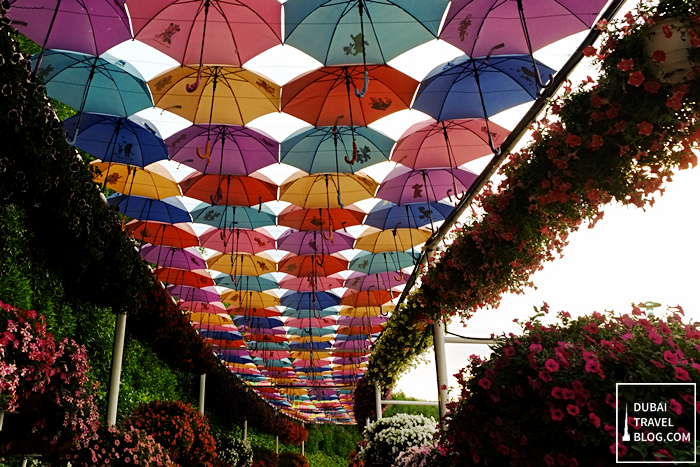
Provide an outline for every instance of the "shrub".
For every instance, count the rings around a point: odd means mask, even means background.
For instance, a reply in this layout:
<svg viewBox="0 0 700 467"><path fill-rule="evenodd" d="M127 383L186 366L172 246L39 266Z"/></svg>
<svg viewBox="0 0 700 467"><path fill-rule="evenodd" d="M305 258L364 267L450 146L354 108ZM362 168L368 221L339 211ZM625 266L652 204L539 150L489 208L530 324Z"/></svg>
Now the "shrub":
<svg viewBox="0 0 700 467"><path fill-rule="evenodd" d="M309 463L305 456L292 452L286 451L279 454L278 459L278 467L309 467Z"/></svg>
<svg viewBox="0 0 700 467"><path fill-rule="evenodd" d="M125 421L125 425L131 425L148 433L169 452L171 459L182 467L213 467L213 462L216 457L216 443L209 431L209 425L205 417L189 404L186 405L179 401L153 401L136 408L129 419Z"/></svg>
<svg viewBox="0 0 700 467"><path fill-rule="evenodd" d="M277 467L278 457L276 453L272 450L260 447L253 447L253 462L252 467Z"/></svg>
<svg viewBox="0 0 700 467"><path fill-rule="evenodd" d="M696 324L684 325L676 312L666 321L647 316L634 306L632 315L593 314L572 321L566 312L559 312L562 324L545 326L538 321L544 313L525 323L523 336L512 335L493 347L493 352L487 361L473 355L469 365L458 374L462 399L449 406L448 429L441 434L441 445L460 459L459 466L468 458L476 465L542 465L601 466L614 464L616 446L623 461L656 460L654 455L666 453L676 461L693 459L692 451L677 443L659 442L617 445L622 433L616 433L616 382L652 383L656 403L662 399L677 410L664 413L679 432L687 431L698 437L693 428L693 411L700 411L691 393L684 386L659 386L660 383L679 383L699 380L700 371L700 332ZM621 389L620 396L631 408L637 399L634 392ZM631 432L644 430L631 426ZM623 432L624 417L619 428Z"/></svg>
<svg viewBox="0 0 700 467"><path fill-rule="evenodd" d="M432 439L435 431L436 422L421 415L398 414L392 417L379 420L369 426L363 433L368 443L359 450L359 458L367 466L374 466L378 467L389 466L394 462L400 452L407 450L410 446L419 446L426 443Z"/></svg>
<svg viewBox="0 0 700 467"><path fill-rule="evenodd" d="M392 467L441 467L445 465L446 461L445 457L446 453L444 449L434 443L429 443L421 446L413 446L400 453Z"/></svg>
<svg viewBox="0 0 700 467"><path fill-rule="evenodd" d="M303 442L307 441L309 434L307 430L303 426L298 423L287 420L286 423L286 428L284 432L280 436L280 440L283 444L292 445L299 445Z"/></svg>
<svg viewBox="0 0 700 467"><path fill-rule="evenodd" d="M217 454L222 463L230 467L250 467L253 461L253 450L249 441L240 439L231 433L216 435Z"/></svg>

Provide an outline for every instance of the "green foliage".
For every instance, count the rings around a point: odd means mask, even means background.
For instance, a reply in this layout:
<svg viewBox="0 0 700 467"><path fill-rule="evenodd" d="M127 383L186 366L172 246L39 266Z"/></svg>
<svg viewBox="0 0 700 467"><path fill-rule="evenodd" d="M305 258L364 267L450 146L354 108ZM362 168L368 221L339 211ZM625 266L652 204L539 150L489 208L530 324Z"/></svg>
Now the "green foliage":
<svg viewBox="0 0 700 467"><path fill-rule="evenodd" d="M412 406L396 405L389 405L384 414L385 417L390 417L399 413L403 413L413 415L422 415L428 418L439 419L439 408L436 406L410 405ZM414 401L422 400L412 397L408 397L401 391L391 393L391 400Z"/></svg>
<svg viewBox="0 0 700 467"><path fill-rule="evenodd" d="M305 450L307 454L323 453L334 456L339 456L346 458L354 448L358 441L362 439L362 435L356 425L324 425L306 425L309 435L308 441L305 445Z"/></svg>
<svg viewBox="0 0 700 467"><path fill-rule="evenodd" d="M347 458L340 457L335 455L331 455L321 452L317 452L313 454L306 453L307 460L309 461L309 467L347 467L348 462Z"/></svg>

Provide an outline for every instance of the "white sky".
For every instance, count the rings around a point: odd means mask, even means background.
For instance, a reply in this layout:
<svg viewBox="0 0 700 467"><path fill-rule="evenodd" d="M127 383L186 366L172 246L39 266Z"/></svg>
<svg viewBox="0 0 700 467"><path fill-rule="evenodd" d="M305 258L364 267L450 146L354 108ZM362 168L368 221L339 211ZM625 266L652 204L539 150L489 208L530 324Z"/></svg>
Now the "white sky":
<svg viewBox="0 0 700 467"><path fill-rule="evenodd" d="M572 234L564 258L545 265L545 269L531 277L538 289L525 290L524 295L505 295L498 310L486 309L478 311L465 330L459 323L451 325L449 331L473 337L488 337L491 333L518 332L519 328L512 320L517 317L522 320L533 314L533 307L548 301L552 311L565 310L576 315L611 309L620 312L629 312L629 303L652 300L670 306L680 304L690 316L700 321L699 267L700 249L696 240L700 226L698 203L700 196L700 169L679 172L655 206L644 211L635 207L608 206L605 216L594 229L585 229ZM305 72L319 67L320 63L289 46L279 46L249 61L245 66L282 84ZM391 65L419 80L437 65L461 55L460 51L441 41L433 41L392 60ZM111 54L129 61L149 80L160 72L178 65L175 61L138 42L127 42L110 50ZM396 390L403 390L406 395L428 400L438 400L433 353L428 352L428 364L422 364L399 380ZM279 141L298 129L308 125L293 117L280 114L270 114L251 122L248 126L265 131ZM371 125L396 140L412 124L428 118L418 111L404 111L389 116ZM536 58L558 70L586 34L582 32L573 38L548 47L536 53ZM488 355L489 349L484 345L447 344L448 374L452 375L465 366L470 354ZM154 122L164 138L191 124L167 111L148 109L138 114ZM491 120L511 130L526 110L525 105L497 116ZM386 163L366 172L380 180L393 165ZM573 80L574 84L589 74L595 77L595 71L582 65ZM276 182L282 182L285 172L278 167L265 172ZM478 172L486 165L487 157L466 166ZM451 376L449 386L458 394L455 378ZM178 179L189 173L181 168Z"/></svg>

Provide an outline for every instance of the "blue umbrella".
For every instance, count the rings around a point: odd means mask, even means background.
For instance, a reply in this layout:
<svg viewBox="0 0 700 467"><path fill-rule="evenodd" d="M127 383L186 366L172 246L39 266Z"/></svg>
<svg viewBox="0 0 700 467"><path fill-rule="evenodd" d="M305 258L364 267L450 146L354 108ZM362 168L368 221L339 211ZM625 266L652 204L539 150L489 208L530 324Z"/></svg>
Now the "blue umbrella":
<svg viewBox="0 0 700 467"><path fill-rule="evenodd" d="M298 168L310 174L335 172L340 173L354 173L360 169L388 160L395 141L378 131L365 127L351 128L346 126L332 127L327 126L308 129L301 129L284 140L280 147L280 161ZM354 154L356 154L355 163L351 164Z"/></svg>
<svg viewBox="0 0 700 467"><path fill-rule="evenodd" d="M245 364L250 363L253 361L249 358L232 355L225 355L219 354L219 358L225 361L232 363L236 363Z"/></svg>
<svg viewBox="0 0 700 467"><path fill-rule="evenodd" d="M231 341L244 340L240 333L235 332L213 331L201 330L200 333L203 337L210 338L216 340L222 340Z"/></svg>
<svg viewBox="0 0 700 467"><path fill-rule="evenodd" d="M383 201L374 206L368 214L365 220L364 224L384 230L388 230L396 228L419 228L434 222L443 221L451 213L454 207L446 202L418 203L412 203L399 206L394 203L387 201Z"/></svg>
<svg viewBox="0 0 700 467"><path fill-rule="evenodd" d="M280 319L274 318L247 317L245 316L237 316L233 318L234 323L239 326L246 326L250 329L261 328L266 328L270 329L278 327L283 327L284 323Z"/></svg>
<svg viewBox="0 0 700 467"><path fill-rule="evenodd" d="M302 328L304 329L296 328L290 328L287 333L291 335L304 336L323 336L335 334L335 330L332 328L318 328L312 327L310 328Z"/></svg>
<svg viewBox="0 0 700 467"><path fill-rule="evenodd" d="M366 274L373 274L387 272L394 272L414 265L420 255L415 252L383 252L375 254L367 253L362 253L356 256L349 264L348 269L355 271L363 272Z"/></svg>
<svg viewBox="0 0 700 467"><path fill-rule="evenodd" d="M537 84L531 56L527 55L507 55L476 58L472 59L465 55L437 67L426 76L419 88L413 105L414 109L422 111L439 121L469 118L489 118L495 114L536 98L540 89ZM540 76L546 76L556 71L536 61Z"/></svg>
<svg viewBox="0 0 700 467"><path fill-rule="evenodd" d="M133 116L127 118L95 114L83 114L80 122L81 115L76 115L63 121L64 130L69 134L75 134L79 121L81 126L79 135L75 141L75 146L87 152L96 158L104 162L123 164L133 166L144 167L155 162L168 159L167 149L161 135L151 122L141 117Z"/></svg>
<svg viewBox="0 0 700 467"><path fill-rule="evenodd" d="M331 348L332 344L329 342L293 342L289 344L289 350L321 350Z"/></svg>
<svg viewBox="0 0 700 467"><path fill-rule="evenodd" d="M333 308L330 308L322 310L297 310L292 308L288 308L280 314L284 317L297 318L301 319L306 318L320 318L337 315L338 313L337 309Z"/></svg>
<svg viewBox="0 0 700 467"><path fill-rule="evenodd" d="M287 343L263 342L247 342L247 348L250 350L267 351L286 350L290 350L290 345Z"/></svg>
<svg viewBox="0 0 700 467"><path fill-rule="evenodd" d="M207 203L201 203L194 208L191 212L192 218L192 222L213 226L219 229L227 228L252 229L267 226L272 226L276 225L276 217L273 211L265 205L258 207L248 207L219 205L213 206Z"/></svg>
<svg viewBox="0 0 700 467"><path fill-rule="evenodd" d="M340 297L330 292L295 292L291 291L286 293L281 297L280 302L281 305L297 309L305 309L309 310L318 309L320 310L339 305L340 303Z"/></svg>
<svg viewBox="0 0 700 467"><path fill-rule="evenodd" d="M245 276L236 276L225 275L214 278L214 281L217 286L229 288L235 290L257 291L260 292L267 290L275 289L279 288L279 284L271 275L265 275L269 277Z"/></svg>
<svg viewBox="0 0 700 467"><path fill-rule="evenodd" d="M134 67L126 62L108 54L103 54L99 57L81 53L56 50L49 50L44 53L38 74L45 82L48 95L77 110L80 114L76 127L77 132L81 125L81 117L84 112L110 115L120 117L128 117L142 110L154 106L150 91L144 79ZM75 133L69 143L74 144L77 138ZM38 59L36 55L31 59L34 65Z"/></svg>
<svg viewBox="0 0 700 467"><path fill-rule="evenodd" d="M191 218L184 205L176 198L170 198L168 202L140 196L132 195L113 194L107 200L109 204L118 208L121 214L136 219L144 221L151 221L167 223L171 224L185 222L191 222Z"/></svg>

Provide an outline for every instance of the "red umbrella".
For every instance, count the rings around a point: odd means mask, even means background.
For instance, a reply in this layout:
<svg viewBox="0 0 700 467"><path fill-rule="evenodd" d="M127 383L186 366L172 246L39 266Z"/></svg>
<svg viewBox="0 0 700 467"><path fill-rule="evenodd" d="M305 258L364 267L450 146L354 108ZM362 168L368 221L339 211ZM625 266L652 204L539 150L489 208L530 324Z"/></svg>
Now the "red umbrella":
<svg viewBox="0 0 700 467"><path fill-rule="evenodd" d="M215 204L244 206L248 207L277 199L277 185L261 176L256 177L227 175L223 176L215 175L204 175L194 172L180 182L183 195L209 203Z"/></svg>
<svg viewBox="0 0 700 467"><path fill-rule="evenodd" d="M241 308L231 305L226 309L232 316L236 316L259 317L263 318L274 317L280 317L281 315L280 311L275 308Z"/></svg>
<svg viewBox="0 0 700 467"><path fill-rule="evenodd" d="M493 142L499 148L510 131L489 121L488 130L484 119L469 119L451 120L439 122L430 119L415 124L406 130L398 141L392 153L390 160L415 169L442 167L456 167L483 156L494 155L489 144L488 132L490 129Z"/></svg>
<svg viewBox="0 0 700 467"><path fill-rule="evenodd" d="M281 212L278 216L278 224L282 226L286 226L302 231L311 231L315 230L328 231L338 230L344 228L361 224L366 214L359 208L352 205L348 206L343 209L337 208L304 209L294 205L290 205Z"/></svg>
<svg viewBox="0 0 700 467"><path fill-rule="evenodd" d="M214 283L210 275L204 269L198 270L187 270L172 268L160 268L155 271L155 276L158 280L167 284L179 285L183 285L201 288L201 287L214 286Z"/></svg>
<svg viewBox="0 0 700 467"><path fill-rule="evenodd" d="M322 291L334 288L339 288L343 287L344 280L340 277L318 277L312 276L310 277L288 277L279 281L280 288L293 290L299 292Z"/></svg>
<svg viewBox="0 0 700 467"><path fill-rule="evenodd" d="M309 255L293 256L288 255L278 262L278 271L293 275L297 277L323 276L327 276L341 271L347 269L348 261L332 255Z"/></svg>
<svg viewBox="0 0 700 467"><path fill-rule="evenodd" d="M138 240L156 245L169 246L177 248L183 248L195 246L199 246L199 241L194 231L189 225L184 223L178 224L168 224L151 221L144 221L132 220L126 224L125 229L128 235Z"/></svg>
<svg viewBox="0 0 700 467"><path fill-rule="evenodd" d="M408 108L419 84L416 80L386 65L367 66L370 84L364 98L360 98L355 95L354 88L362 89L364 85L364 68L360 66L329 66L305 74L283 86L282 97L282 111L308 122L315 126L365 126L387 115Z"/></svg>
<svg viewBox="0 0 700 467"><path fill-rule="evenodd" d="M200 235L200 242L203 247L215 250L224 253L232 253L230 252L256 254L267 250L275 249L275 240L267 231L261 228L252 230L246 229L222 229L210 228Z"/></svg>
<svg viewBox="0 0 700 467"><path fill-rule="evenodd" d="M380 306L391 301L391 300L400 294L397 292L391 292L384 290L369 290L361 292L356 292L350 289L341 297L341 305L347 305L355 307Z"/></svg>

